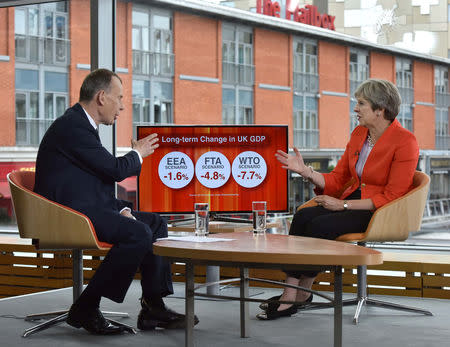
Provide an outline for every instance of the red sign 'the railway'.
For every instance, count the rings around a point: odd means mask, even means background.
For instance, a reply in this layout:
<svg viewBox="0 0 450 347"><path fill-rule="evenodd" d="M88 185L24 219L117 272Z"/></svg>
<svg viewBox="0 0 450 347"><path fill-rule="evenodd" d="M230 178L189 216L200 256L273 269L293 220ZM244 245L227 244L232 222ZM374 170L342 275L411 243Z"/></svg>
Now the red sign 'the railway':
<svg viewBox="0 0 450 347"><path fill-rule="evenodd" d="M294 10L290 10L290 0L286 0L286 5L285 18L298 22L325 28L331 30L335 30L335 26L334 23L335 17L327 14L322 14L318 11L316 6L311 5L307 5L303 8L300 8L298 3ZM280 18L281 6L277 1L267 0L257 0L257 13L271 16Z"/></svg>

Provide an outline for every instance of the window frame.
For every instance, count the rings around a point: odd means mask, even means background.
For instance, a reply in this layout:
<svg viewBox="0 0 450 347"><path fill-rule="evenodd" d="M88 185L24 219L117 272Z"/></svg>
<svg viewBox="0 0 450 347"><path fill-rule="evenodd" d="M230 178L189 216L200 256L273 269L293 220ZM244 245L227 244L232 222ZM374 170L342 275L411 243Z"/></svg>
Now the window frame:
<svg viewBox="0 0 450 347"><path fill-rule="evenodd" d="M132 56L133 76L138 75L144 76L148 75L173 78L174 74L173 34L173 15L172 11L160 9L133 4L132 13L136 12L145 13L148 17L148 26L139 25L132 22L131 40L132 46ZM161 28L155 27L155 16L169 17L169 30ZM169 44L165 46L166 50L161 49L161 45L157 46L155 37L158 32L161 36L169 39ZM135 42L134 31L139 30L140 49L133 47ZM145 27L147 30L147 36L148 42L144 44L145 39L142 34ZM140 67L136 64L140 60Z"/></svg>
<svg viewBox="0 0 450 347"><path fill-rule="evenodd" d="M15 8L15 19L17 20L17 13L24 13L24 27L25 33L17 33L16 28L14 29L16 53L15 58L17 62L37 64L43 64L61 66L68 66L70 63L70 56L69 23L69 12L64 12L56 10L52 7L53 3L47 4L39 4L26 6L19 8ZM30 11L36 11L37 15L37 24L35 33L30 33ZM64 18L64 26L63 37L57 37L58 29L57 18ZM46 28L46 13L50 13L52 18L51 35L47 35ZM24 47L25 55L21 56L17 56L18 48L18 40L24 41ZM58 59L58 52L62 50L64 52L63 59ZM32 56L32 45L34 41L35 56ZM47 47L51 47L49 56Z"/></svg>
<svg viewBox="0 0 450 347"><path fill-rule="evenodd" d="M319 121L318 104L319 82L318 49L318 41L307 38L294 37L293 42L293 78L294 90L292 102L293 102L293 137L294 146L304 149L307 148L319 148ZM314 47L315 55L308 52L309 47ZM309 107L312 100L314 104L314 108ZM298 52L298 45L301 45L301 52ZM302 107L297 107L300 103Z"/></svg>
<svg viewBox="0 0 450 347"><path fill-rule="evenodd" d="M396 71L396 85L400 93L402 99L402 103L400 106L400 111L397 118L404 128L412 132L414 131L414 110L413 106L414 100L414 91L413 68L413 63L411 59L406 58L396 57L395 63ZM409 65L409 70L408 68L404 69Z"/></svg>
<svg viewBox="0 0 450 347"><path fill-rule="evenodd" d="M350 135L359 123L356 117L356 113L354 111L357 101L354 95L354 93L359 85L370 77L370 52L367 50L359 49L351 47L349 51L349 71L350 93L349 107L350 107L349 113L350 127ZM358 56L357 61L352 63L351 58L352 53ZM363 63L359 62L359 58L365 55L367 63ZM352 76L352 70L357 70L356 71ZM353 65L356 69L351 69Z"/></svg>
<svg viewBox="0 0 450 347"><path fill-rule="evenodd" d="M222 25L222 124L235 124L239 125L254 124L254 92L253 88L254 84L254 33L253 28L224 22ZM224 103L223 94L225 90L233 91L234 95L233 103ZM243 101L244 97L243 93L249 93L251 106ZM231 33L234 40L226 39L224 36ZM244 41L249 38L251 43Z"/></svg>

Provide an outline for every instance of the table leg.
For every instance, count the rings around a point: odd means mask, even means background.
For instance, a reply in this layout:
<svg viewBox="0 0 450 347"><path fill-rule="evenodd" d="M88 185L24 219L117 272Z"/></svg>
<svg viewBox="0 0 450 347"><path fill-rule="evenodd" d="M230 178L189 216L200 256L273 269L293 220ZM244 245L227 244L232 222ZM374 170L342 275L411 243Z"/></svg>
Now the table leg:
<svg viewBox="0 0 450 347"><path fill-rule="evenodd" d="M240 318L241 334L241 338L249 337L249 302L241 300L249 297L249 284L248 275L249 273L248 268L240 268L240 299L241 297L240 304Z"/></svg>
<svg viewBox="0 0 450 347"><path fill-rule="evenodd" d="M208 265L207 267L206 265L206 282L209 283L216 282L220 281L220 267L218 266L212 266ZM220 287L219 289L219 284L216 284L206 287L206 293L210 295L219 295Z"/></svg>
<svg viewBox="0 0 450 347"><path fill-rule="evenodd" d="M336 266L334 274L334 347L341 347L342 345L342 286L342 266Z"/></svg>
<svg viewBox="0 0 450 347"><path fill-rule="evenodd" d="M185 287L185 309L186 317L185 340L185 347L194 347L193 335L194 323L194 265L190 262L186 262L185 267L186 284Z"/></svg>

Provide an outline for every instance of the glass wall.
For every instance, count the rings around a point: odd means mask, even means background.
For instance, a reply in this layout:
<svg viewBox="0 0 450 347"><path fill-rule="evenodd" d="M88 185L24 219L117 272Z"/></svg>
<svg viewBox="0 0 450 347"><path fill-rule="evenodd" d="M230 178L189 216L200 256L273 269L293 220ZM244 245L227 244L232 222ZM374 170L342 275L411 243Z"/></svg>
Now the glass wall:
<svg viewBox="0 0 450 347"><path fill-rule="evenodd" d="M70 90L69 81L73 89L79 89L79 82L88 71L86 66L90 63L88 52L80 59L74 54L71 62L71 42L69 38L77 39L77 48L72 53L83 51L89 52L90 36L88 17L82 19L81 28L79 15L70 16L69 5L76 3L67 1L28 6L21 6L14 9L14 31L9 35L14 35L14 52L10 58L15 72L15 88L12 92L16 108L10 119L15 117L16 145L12 150L30 151L31 155L17 166L11 161L0 177L0 183L5 183L7 177L3 173L15 169L31 169L37 147L45 131L54 119L63 113L68 106L77 100L69 100L71 96L77 98L77 90ZM132 83L124 87L132 92L132 102L127 98L126 112L132 112L133 125L172 124L174 99L174 12L168 8L148 6L143 2L118 2L122 9L131 10L131 23L127 22L125 34L116 35L123 38L118 47L119 55L126 65L119 66ZM240 22L219 22L222 27L222 66L222 120L224 124L254 124L254 72L255 40L253 28ZM318 102L319 84L318 59L318 41L311 37L294 36L292 49L293 69L293 125L294 145L302 149L309 149L313 152L319 152ZM436 101L435 126L436 150L449 150L448 108L450 100L448 86L448 66L435 66ZM412 105L414 101L412 65L413 61L402 57L396 59L396 81L403 99L402 109L398 118L406 128L413 130ZM353 113L353 93L356 86L369 76L369 60L367 51L350 47L349 66L350 94L350 113ZM430 165L432 174L432 196L436 199L449 196L449 183L448 166L432 161ZM291 185L296 201L301 201L312 196L310 185L303 185L300 177L292 175ZM8 221L14 220L10 210L3 209ZM324 172L328 167L325 163L317 167L313 165L316 170ZM350 119L350 130L356 126L355 118ZM73 17L78 23L69 23ZM217 19L209 16L208 21ZM22 160L20 156L13 160ZM122 49L128 51L124 55ZM5 59L2 64L8 64Z"/></svg>
<svg viewBox="0 0 450 347"><path fill-rule="evenodd" d="M16 64L15 69L16 129L16 144L26 146L38 146L45 132L54 119L62 114L68 105L68 72L70 44L68 30L69 26L68 19L68 2L56 2L15 8L15 58Z"/></svg>
<svg viewBox="0 0 450 347"><path fill-rule="evenodd" d="M133 112L133 126L144 125L173 123L173 85L174 65L173 42L173 22L171 12L134 4L132 14L132 51L133 77L132 92L133 102L132 106Z"/></svg>

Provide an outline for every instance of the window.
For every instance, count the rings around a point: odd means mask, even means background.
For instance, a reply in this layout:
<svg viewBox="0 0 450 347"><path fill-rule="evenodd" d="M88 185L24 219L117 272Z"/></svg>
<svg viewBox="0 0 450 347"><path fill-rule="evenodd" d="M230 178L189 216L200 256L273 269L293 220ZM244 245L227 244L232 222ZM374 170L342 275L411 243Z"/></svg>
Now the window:
<svg viewBox="0 0 450 347"><path fill-rule="evenodd" d="M174 73L173 58L173 44L172 17L171 12L144 7L134 6L132 14L132 39L133 61L133 83L132 87L133 103L133 125L169 124L173 122L173 77Z"/></svg>
<svg viewBox="0 0 450 347"><path fill-rule="evenodd" d="M222 32L222 44L223 82L229 84L236 84L252 86L254 82L253 48L253 34L251 29L243 28L235 26L225 25L224 24Z"/></svg>
<svg viewBox="0 0 450 347"><path fill-rule="evenodd" d="M448 73L448 68L444 66L435 66L435 129L436 143L435 148L441 150L450 150L450 141L448 121L448 110L450 106L449 84Z"/></svg>
<svg viewBox="0 0 450 347"><path fill-rule="evenodd" d="M414 101L413 78L412 71L412 65L411 60L396 57L396 84L399 91L402 99L402 103L400 107L400 112L397 118L399 120L403 127L413 132L413 121L412 104Z"/></svg>
<svg viewBox="0 0 450 347"><path fill-rule="evenodd" d="M317 45L316 41L298 39L294 39L294 58L294 93L293 102L294 146L302 148L317 148L319 144L318 111L317 94L319 90L318 81L318 66Z"/></svg>
<svg viewBox="0 0 450 347"><path fill-rule="evenodd" d="M53 3L16 8L15 11L15 35L16 61L30 63L58 65L68 65L69 61L68 21L67 6L66 1L65 2Z"/></svg>
<svg viewBox="0 0 450 347"><path fill-rule="evenodd" d="M317 43L312 41L302 40L296 40L294 43L294 91L301 92L305 92L318 93L318 66Z"/></svg>
<svg viewBox="0 0 450 347"><path fill-rule="evenodd" d="M443 106L450 106L449 93L449 87L448 68L444 66L435 66L435 87L436 101L436 105Z"/></svg>
<svg viewBox="0 0 450 347"><path fill-rule="evenodd" d="M173 57L172 17L169 13L159 12L153 10L141 8L134 8L132 14L132 39L133 61L133 74L161 76L172 77L174 72Z"/></svg>
<svg viewBox="0 0 450 347"><path fill-rule="evenodd" d="M354 109L356 105L356 99L354 96L355 91L360 84L369 78L369 55L367 51L359 50L352 48L350 51L349 74L350 86L350 133L355 129L358 123Z"/></svg>
<svg viewBox="0 0 450 347"><path fill-rule="evenodd" d="M16 69L16 91L15 95L16 99L16 145L25 145L38 146L45 132L56 117L62 115L67 107L68 101L68 89L67 85L68 81L67 74L57 72L20 69ZM40 90L39 85L43 78L44 91Z"/></svg>
<svg viewBox="0 0 450 347"><path fill-rule="evenodd" d="M56 2L15 8L15 35L16 57L15 69L16 139L16 145L38 146L45 132L56 117L63 114L68 105L68 71L70 42L68 38L68 15L66 2Z"/></svg>
<svg viewBox="0 0 450 347"><path fill-rule="evenodd" d="M294 95L294 146L301 148L317 148L319 143L318 114L317 100L315 96L298 95Z"/></svg>
<svg viewBox="0 0 450 347"><path fill-rule="evenodd" d="M168 83L155 81L137 80L133 80L132 92L133 94L133 121L134 125L166 124L173 123L172 114L172 83Z"/></svg>
<svg viewBox="0 0 450 347"><path fill-rule="evenodd" d="M223 112L223 124L253 124L253 92L248 90L244 90L227 88L223 88L222 94Z"/></svg>
<svg viewBox="0 0 450 347"><path fill-rule="evenodd" d="M449 121L448 123L449 116L448 112L448 108L440 108L436 107L435 112L435 131L436 141L435 148L441 150L450 150Z"/></svg>
<svg viewBox="0 0 450 347"><path fill-rule="evenodd" d="M222 31L222 76L223 80L222 103L222 118L224 124L251 124L254 122L253 111L253 92L254 76L253 53L253 34L252 29L234 25L224 24Z"/></svg>

